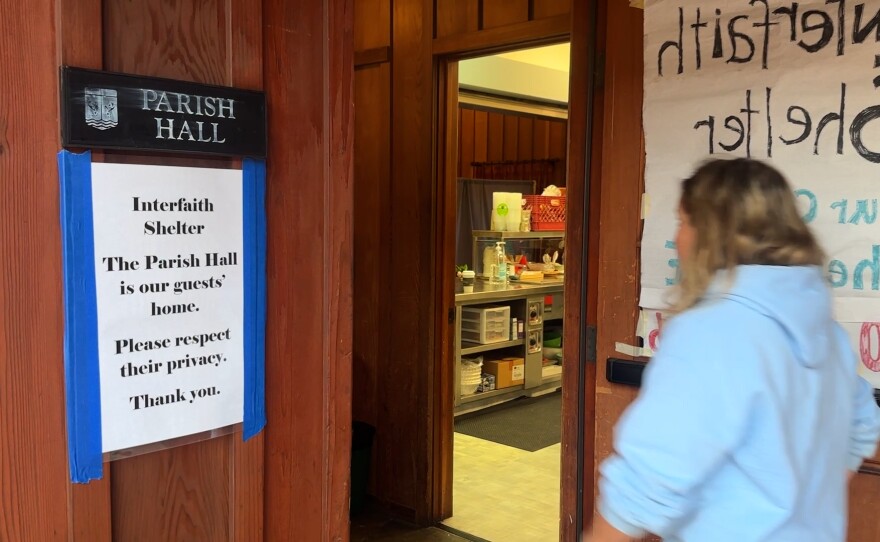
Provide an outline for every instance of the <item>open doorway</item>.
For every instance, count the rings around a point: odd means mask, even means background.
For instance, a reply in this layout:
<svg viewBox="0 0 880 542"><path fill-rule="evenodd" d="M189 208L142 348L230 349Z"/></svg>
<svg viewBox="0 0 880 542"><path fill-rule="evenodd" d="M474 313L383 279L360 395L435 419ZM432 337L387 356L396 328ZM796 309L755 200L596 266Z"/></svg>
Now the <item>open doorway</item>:
<svg viewBox="0 0 880 542"><path fill-rule="evenodd" d="M559 534L562 401L564 287L569 55L569 44L556 44L446 63L446 119L454 119L455 140L447 139L443 158L447 182L454 179L455 187L446 194L455 202L447 214L455 217L455 261L457 268L468 271L455 281L454 331L446 362L452 376L453 439L451 516L443 522L447 528L491 541L557 540Z"/></svg>

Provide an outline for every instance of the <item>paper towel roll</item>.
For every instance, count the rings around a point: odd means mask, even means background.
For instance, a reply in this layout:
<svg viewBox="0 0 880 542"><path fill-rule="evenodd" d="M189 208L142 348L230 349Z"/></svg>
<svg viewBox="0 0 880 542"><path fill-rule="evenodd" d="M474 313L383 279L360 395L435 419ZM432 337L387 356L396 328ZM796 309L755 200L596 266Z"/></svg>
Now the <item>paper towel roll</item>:
<svg viewBox="0 0 880 542"><path fill-rule="evenodd" d="M493 192L493 208L491 218L491 229L494 231L519 231L521 216L522 193Z"/></svg>

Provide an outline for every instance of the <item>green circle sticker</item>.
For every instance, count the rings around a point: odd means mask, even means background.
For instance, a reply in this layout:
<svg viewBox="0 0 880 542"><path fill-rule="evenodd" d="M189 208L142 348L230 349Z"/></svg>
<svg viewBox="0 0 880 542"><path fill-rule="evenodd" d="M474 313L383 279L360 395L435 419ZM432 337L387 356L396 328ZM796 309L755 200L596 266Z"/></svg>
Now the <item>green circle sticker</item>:
<svg viewBox="0 0 880 542"><path fill-rule="evenodd" d="M508 215L509 211L509 207L506 203L502 203L497 206L497 214L500 216L504 216Z"/></svg>

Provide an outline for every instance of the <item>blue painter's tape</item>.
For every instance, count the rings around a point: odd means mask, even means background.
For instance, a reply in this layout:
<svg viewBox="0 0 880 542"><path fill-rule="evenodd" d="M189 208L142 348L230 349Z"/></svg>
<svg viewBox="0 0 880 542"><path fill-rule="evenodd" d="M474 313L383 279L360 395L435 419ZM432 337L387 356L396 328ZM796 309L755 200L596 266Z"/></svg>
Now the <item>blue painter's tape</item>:
<svg viewBox="0 0 880 542"><path fill-rule="evenodd" d="M94 234L92 197L91 156L89 151L78 155L62 150L58 155L60 180L63 265L64 327L64 358L70 478L74 483L85 483L102 477L102 446L96 288L95 279Z"/></svg>
<svg viewBox="0 0 880 542"><path fill-rule="evenodd" d="M266 170L265 161L247 158L243 162L243 222L244 254L243 258L244 290L244 388L243 439L247 440L260 432L266 424L265 397L265 336L266 314L266 249L265 182Z"/></svg>

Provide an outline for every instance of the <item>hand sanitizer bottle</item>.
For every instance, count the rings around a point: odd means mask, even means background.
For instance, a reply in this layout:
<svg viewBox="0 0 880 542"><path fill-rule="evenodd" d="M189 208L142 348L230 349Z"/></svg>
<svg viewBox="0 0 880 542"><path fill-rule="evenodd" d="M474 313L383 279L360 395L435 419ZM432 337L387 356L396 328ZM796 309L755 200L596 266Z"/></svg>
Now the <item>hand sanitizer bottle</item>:
<svg viewBox="0 0 880 542"><path fill-rule="evenodd" d="M495 263L495 273L496 283L501 284L506 284L508 279L507 274L507 264L505 250L505 244L502 240L496 243L495 254L496 258Z"/></svg>

